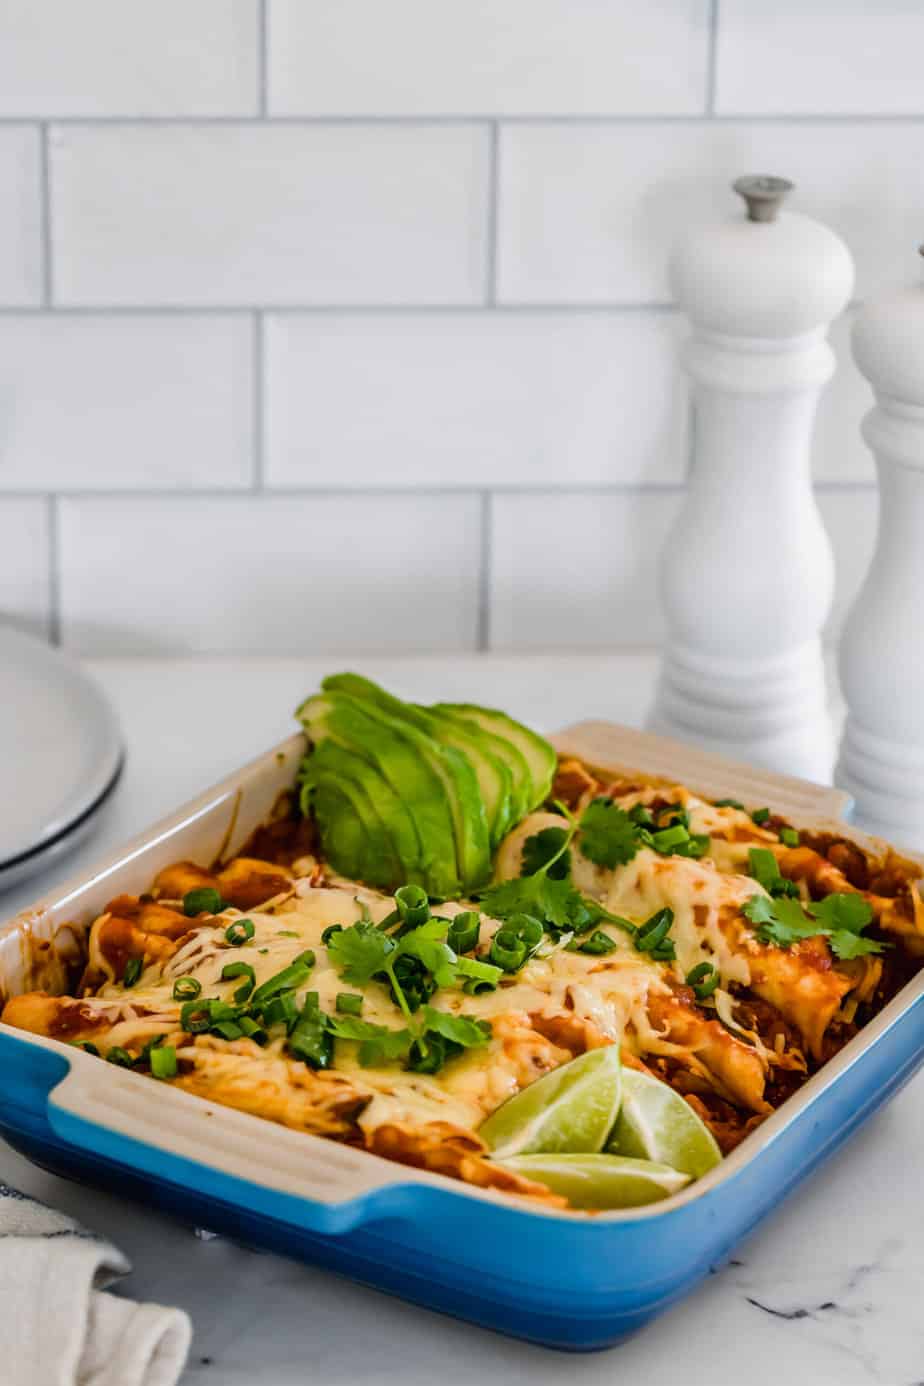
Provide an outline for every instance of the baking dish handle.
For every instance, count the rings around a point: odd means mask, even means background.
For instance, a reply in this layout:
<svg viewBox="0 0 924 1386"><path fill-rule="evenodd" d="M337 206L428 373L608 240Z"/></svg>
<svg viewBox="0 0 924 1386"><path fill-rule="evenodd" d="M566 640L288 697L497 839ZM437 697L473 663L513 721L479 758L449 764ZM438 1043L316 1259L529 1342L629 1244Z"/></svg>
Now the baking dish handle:
<svg viewBox="0 0 924 1386"><path fill-rule="evenodd" d="M371 1220L400 1214L417 1185L432 1183L432 1176L333 1141L291 1129L228 1107L216 1105L165 1083L152 1090L152 1079L102 1062L93 1056L72 1050L66 1055L71 1070L47 1095L47 1119L54 1133L68 1144L218 1198L327 1234L343 1233ZM61 1052L60 1044L30 1036L34 1041Z"/></svg>

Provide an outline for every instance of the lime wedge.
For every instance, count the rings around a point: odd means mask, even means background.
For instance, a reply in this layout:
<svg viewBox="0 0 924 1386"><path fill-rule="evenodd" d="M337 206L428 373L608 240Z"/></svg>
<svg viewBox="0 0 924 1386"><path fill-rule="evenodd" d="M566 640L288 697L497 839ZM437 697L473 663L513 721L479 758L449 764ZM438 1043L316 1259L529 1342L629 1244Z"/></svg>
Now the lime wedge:
<svg viewBox="0 0 924 1386"><path fill-rule="evenodd" d="M636 1207L663 1199L677 1192L690 1182L690 1177L661 1163L607 1154L563 1154L518 1155L499 1162L505 1167L547 1186L555 1193L566 1197L573 1207L583 1209L612 1209Z"/></svg>
<svg viewBox="0 0 924 1386"><path fill-rule="evenodd" d="M685 1100L665 1083L635 1070L625 1070L622 1080L623 1093L620 1112L605 1149L612 1154L660 1162L694 1178L702 1176L721 1161L721 1153L710 1131Z"/></svg>
<svg viewBox="0 0 924 1386"><path fill-rule="evenodd" d="M621 1092L621 1069L618 1046L614 1044L590 1051L545 1075L508 1100L483 1123L478 1134L499 1158L537 1152L598 1152L602 1149L619 1111Z"/></svg>

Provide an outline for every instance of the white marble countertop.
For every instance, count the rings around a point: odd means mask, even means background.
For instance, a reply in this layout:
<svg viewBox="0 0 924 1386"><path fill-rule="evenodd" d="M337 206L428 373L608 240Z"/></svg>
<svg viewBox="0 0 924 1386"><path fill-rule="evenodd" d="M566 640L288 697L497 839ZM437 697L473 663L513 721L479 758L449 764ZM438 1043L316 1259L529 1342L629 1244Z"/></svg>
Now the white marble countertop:
<svg viewBox="0 0 924 1386"><path fill-rule="evenodd" d="M190 1229L113 1193L87 1191L32 1167L0 1142L0 1179L73 1213L122 1247L135 1266L122 1291L137 1298L181 1305L191 1314L196 1334L183 1386L302 1386L307 1379L338 1386L368 1381L406 1386L496 1386L529 1378L534 1386L673 1385L682 1380L721 1386L855 1386L924 1386L924 1320L920 1307L924 1268L924 1204L920 1157L924 1146L924 1079L921 1075L740 1249L736 1260L670 1312L617 1349L582 1357L567 1356L508 1340L413 1307L306 1266L219 1240L198 1241ZM0 897L0 916L6 916L290 731L290 711L325 671L348 663L329 656L322 660L106 660L90 665L116 703L124 728L129 760L111 812L93 842L50 874ZM407 696L490 700L546 729L589 715L638 724L649 700L655 669L651 655L580 658L580 674L561 656L362 659L361 667Z"/></svg>

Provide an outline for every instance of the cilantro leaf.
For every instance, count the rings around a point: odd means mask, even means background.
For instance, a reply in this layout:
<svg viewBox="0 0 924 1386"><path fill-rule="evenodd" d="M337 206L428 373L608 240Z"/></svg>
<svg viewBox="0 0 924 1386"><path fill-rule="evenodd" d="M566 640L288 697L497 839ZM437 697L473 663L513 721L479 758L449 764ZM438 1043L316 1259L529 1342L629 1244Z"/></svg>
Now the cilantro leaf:
<svg viewBox="0 0 924 1386"><path fill-rule="evenodd" d="M829 939L832 950L839 959L850 960L864 955L881 953L886 945L878 940L863 937L849 930L835 930L830 934Z"/></svg>
<svg viewBox="0 0 924 1386"><path fill-rule="evenodd" d="M586 902L569 880L552 880L542 870L536 874L506 881L491 887L482 896L482 908L493 918L504 920L515 914L529 914L554 931L561 932L570 929L584 930L594 922Z"/></svg>
<svg viewBox="0 0 924 1386"><path fill-rule="evenodd" d="M561 850L572 835L566 828L548 827L527 838L523 845L521 864L521 876L530 876L547 867L549 878L563 880L570 874L570 852Z"/></svg>
<svg viewBox="0 0 924 1386"><path fill-rule="evenodd" d="M396 945L388 936L371 924L360 922L331 934L326 944L328 953L344 979L359 985L369 982L376 973L383 970Z"/></svg>
<svg viewBox="0 0 924 1386"><path fill-rule="evenodd" d="M410 1051L413 1037L409 1029L394 1030L353 1017L340 1015L327 1016L327 1030L337 1038L360 1042L359 1056L361 1065L366 1067L405 1058Z"/></svg>
<svg viewBox="0 0 924 1386"><path fill-rule="evenodd" d="M853 934L858 934L872 921L873 913L871 906L862 896L848 893L833 893L807 907L810 913L821 922L824 927L832 931L846 931Z"/></svg>
<svg viewBox="0 0 924 1386"><path fill-rule="evenodd" d="M591 802L585 810L580 820L579 829L582 854L597 865L611 868L630 862L639 850L640 844L637 826L626 811L605 797L598 797Z"/></svg>
<svg viewBox="0 0 924 1386"><path fill-rule="evenodd" d="M491 1039L492 1030L489 1022L460 1015L453 1015L430 1006L426 1006L423 1013L424 1024L428 1034L434 1032L464 1048L483 1047Z"/></svg>

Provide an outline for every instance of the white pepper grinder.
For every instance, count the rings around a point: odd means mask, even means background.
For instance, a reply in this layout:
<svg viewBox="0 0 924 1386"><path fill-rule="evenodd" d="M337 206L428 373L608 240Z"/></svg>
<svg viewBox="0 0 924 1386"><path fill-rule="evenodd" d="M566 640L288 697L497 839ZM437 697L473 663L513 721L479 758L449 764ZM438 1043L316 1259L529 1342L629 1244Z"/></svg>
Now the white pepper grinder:
<svg viewBox="0 0 924 1386"><path fill-rule="evenodd" d="M917 283L866 305L856 319L851 342L858 367L873 387L876 404L863 421L861 433L875 456L879 480L880 510L876 549L866 579L847 619L840 651L840 675L848 712L835 779L855 800L854 816L861 826L912 846L924 846L924 661L919 644L924 602L924 274Z"/></svg>
<svg viewBox="0 0 924 1386"><path fill-rule="evenodd" d="M693 331L684 348L684 365L693 382L693 452L685 504L661 557L661 587L668 632L659 685L649 724L654 730L723 751L738 759L819 781L830 780L833 756L820 637L833 593L833 557L811 490L810 438L820 390L832 374L836 360L826 338L829 323L845 308L853 287L853 264L846 246L830 229L805 216L779 210L792 183L777 177L744 177L732 185L745 201L746 211L688 234L677 247L671 266L675 297L690 317Z"/></svg>

